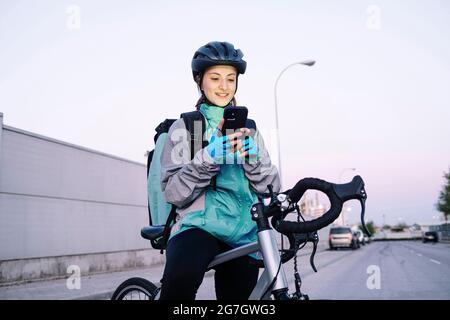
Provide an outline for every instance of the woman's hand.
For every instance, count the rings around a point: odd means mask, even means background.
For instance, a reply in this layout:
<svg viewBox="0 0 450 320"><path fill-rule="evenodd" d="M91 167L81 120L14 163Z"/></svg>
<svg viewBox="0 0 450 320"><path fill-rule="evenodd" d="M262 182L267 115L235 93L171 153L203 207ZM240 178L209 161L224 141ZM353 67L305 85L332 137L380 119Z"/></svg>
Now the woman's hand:
<svg viewBox="0 0 450 320"><path fill-rule="evenodd" d="M242 128L236 132L225 136L221 136L221 133L225 119L222 118L214 132L209 142L207 149L215 164L234 163L237 157L241 158L246 157L250 160L254 160L258 155L258 149L253 139L250 135L250 129L246 128ZM228 157L232 155L232 160ZM241 137L245 137L244 141Z"/></svg>
<svg viewBox="0 0 450 320"><path fill-rule="evenodd" d="M215 164L222 164L226 163L227 156L230 154L235 154L239 150L243 150L243 147L241 139L237 139L244 134L242 130L225 136L221 136L221 131L224 123L224 119L222 118L210 139L209 144L207 147L207 151L213 160Z"/></svg>
<svg viewBox="0 0 450 320"><path fill-rule="evenodd" d="M242 140L240 140L241 142L239 149L238 147L239 153L239 157L243 157L248 156L249 159L252 159L257 158L258 154L258 149L253 139L250 135L250 129L246 128L240 128L241 132L245 135L245 139L243 145L242 144Z"/></svg>

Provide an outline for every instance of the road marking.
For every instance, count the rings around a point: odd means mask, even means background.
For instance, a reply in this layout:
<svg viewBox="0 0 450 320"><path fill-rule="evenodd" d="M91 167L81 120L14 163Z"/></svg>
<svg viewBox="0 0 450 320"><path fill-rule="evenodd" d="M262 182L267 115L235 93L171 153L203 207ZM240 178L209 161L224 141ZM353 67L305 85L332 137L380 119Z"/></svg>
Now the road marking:
<svg viewBox="0 0 450 320"><path fill-rule="evenodd" d="M415 254L420 257L422 256L422 254L418 253Z"/></svg>
<svg viewBox="0 0 450 320"><path fill-rule="evenodd" d="M433 259L431 259L429 260L437 264L441 264L442 263L438 261Z"/></svg>

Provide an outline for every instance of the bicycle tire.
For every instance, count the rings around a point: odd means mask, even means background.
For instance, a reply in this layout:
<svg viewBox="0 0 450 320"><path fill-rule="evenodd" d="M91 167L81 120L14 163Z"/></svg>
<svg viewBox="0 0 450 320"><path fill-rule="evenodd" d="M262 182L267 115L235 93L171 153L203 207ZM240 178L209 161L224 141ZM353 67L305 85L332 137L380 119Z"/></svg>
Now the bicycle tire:
<svg viewBox="0 0 450 320"><path fill-rule="evenodd" d="M143 293L144 297L147 297L141 300L154 300L159 290L159 288L149 281L145 279L137 277L128 279L120 284L113 294L110 300L129 300L125 299L130 292L136 291L138 294L139 299Z"/></svg>

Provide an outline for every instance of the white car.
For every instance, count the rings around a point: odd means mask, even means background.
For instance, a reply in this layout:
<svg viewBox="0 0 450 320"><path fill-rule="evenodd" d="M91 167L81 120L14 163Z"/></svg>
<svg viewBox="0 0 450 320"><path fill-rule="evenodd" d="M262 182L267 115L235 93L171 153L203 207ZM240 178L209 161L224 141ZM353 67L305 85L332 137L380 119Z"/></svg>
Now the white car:
<svg viewBox="0 0 450 320"><path fill-rule="evenodd" d="M366 243L365 237L364 233L360 230L356 230L355 233L356 233L359 244L365 245Z"/></svg>
<svg viewBox="0 0 450 320"><path fill-rule="evenodd" d="M355 232L349 227L342 226L340 227L331 227L329 234L329 247L331 251L340 247L345 247L353 249L356 249L360 247L360 245Z"/></svg>

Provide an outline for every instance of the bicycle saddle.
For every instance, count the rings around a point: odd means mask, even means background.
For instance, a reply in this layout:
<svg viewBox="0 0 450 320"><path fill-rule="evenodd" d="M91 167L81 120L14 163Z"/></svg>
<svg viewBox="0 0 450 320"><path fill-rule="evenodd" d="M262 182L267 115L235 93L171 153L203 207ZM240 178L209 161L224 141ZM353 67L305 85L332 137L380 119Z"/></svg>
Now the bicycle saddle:
<svg viewBox="0 0 450 320"><path fill-rule="evenodd" d="M165 225L160 225L162 226L147 226L142 228L141 231L141 236L146 239L151 240L155 240L162 236L163 236L164 230Z"/></svg>

